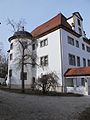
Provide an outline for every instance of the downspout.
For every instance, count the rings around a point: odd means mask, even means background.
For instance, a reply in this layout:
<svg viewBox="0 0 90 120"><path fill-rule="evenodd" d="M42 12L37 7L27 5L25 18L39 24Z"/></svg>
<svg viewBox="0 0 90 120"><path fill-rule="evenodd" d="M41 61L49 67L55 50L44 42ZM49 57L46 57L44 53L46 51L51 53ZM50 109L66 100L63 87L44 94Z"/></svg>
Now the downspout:
<svg viewBox="0 0 90 120"><path fill-rule="evenodd" d="M61 68L62 80L62 92L66 91L64 89L64 82L63 69L63 52L62 41L62 37L61 28L60 31L60 47L61 59Z"/></svg>

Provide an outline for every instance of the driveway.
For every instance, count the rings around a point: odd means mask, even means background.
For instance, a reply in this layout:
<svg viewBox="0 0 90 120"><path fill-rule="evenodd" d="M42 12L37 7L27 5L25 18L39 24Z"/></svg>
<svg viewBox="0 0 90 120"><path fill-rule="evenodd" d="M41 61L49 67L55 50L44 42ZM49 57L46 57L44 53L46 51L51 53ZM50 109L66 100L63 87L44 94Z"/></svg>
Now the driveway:
<svg viewBox="0 0 90 120"><path fill-rule="evenodd" d="M78 120L79 113L86 109L84 108L90 107L90 96L78 97L61 97L43 96L37 96L31 95L19 94L13 93L2 91L0 89L0 120Z"/></svg>

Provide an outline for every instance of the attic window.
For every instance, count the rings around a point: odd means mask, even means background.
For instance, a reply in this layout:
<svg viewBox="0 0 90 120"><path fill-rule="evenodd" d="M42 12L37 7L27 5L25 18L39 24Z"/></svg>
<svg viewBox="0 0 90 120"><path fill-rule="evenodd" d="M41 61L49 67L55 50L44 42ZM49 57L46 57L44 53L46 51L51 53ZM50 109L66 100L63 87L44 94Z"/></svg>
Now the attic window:
<svg viewBox="0 0 90 120"><path fill-rule="evenodd" d="M79 27L80 26L81 26L80 20L78 19L77 19Z"/></svg>
<svg viewBox="0 0 90 120"><path fill-rule="evenodd" d="M81 28L78 28L79 34L82 35L82 32Z"/></svg>

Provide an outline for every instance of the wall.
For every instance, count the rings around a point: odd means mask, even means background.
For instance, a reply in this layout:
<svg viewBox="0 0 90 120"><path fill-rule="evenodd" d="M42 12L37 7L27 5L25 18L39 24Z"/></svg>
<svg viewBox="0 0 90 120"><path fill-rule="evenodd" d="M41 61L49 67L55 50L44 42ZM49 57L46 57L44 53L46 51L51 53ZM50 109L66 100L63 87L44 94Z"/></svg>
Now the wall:
<svg viewBox="0 0 90 120"><path fill-rule="evenodd" d="M61 65L61 59L60 44L60 34L59 30L57 30L45 36L40 38L38 41L38 46L37 50L38 62L40 65L40 57L47 55L48 55L48 66L43 68L42 67L38 67L37 70L37 78L39 75L40 77L42 73L45 74L51 72L55 72L59 78L59 84L62 85L62 80ZM44 47L40 47L40 41L45 39L48 38L48 45Z"/></svg>
<svg viewBox="0 0 90 120"><path fill-rule="evenodd" d="M21 78L21 62L22 58L21 60L22 56L22 48L20 44L17 39L14 39L10 42L13 43L13 49L10 50L8 64L8 73L7 84L10 84L9 71L11 68L12 70L11 85L15 87L15 86L18 87L19 86L20 87L22 83ZM32 81L32 68L31 70L32 67L29 63L28 65L24 65L24 71L27 72L27 80L25 80L25 86L29 86L29 88ZM33 54L29 52L31 51L32 53L31 49L32 51L32 46L29 45L28 47L29 48L25 49L25 54ZM27 39L19 39L20 41L24 41L24 40L28 42L28 44L32 43L31 42L31 40ZM11 61L10 58L10 54L13 54L13 58ZM26 61L23 62L30 62L31 61L30 58Z"/></svg>

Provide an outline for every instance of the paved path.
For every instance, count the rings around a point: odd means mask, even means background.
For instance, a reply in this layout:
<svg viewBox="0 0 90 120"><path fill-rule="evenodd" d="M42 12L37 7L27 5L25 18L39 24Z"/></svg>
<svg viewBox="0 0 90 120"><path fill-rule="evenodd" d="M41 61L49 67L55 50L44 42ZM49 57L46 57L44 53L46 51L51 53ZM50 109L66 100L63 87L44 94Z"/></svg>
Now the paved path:
<svg viewBox="0 0 90 120"><path fill-rule="evenodd" d="M86 107L90 106L90 97L60 97L40 96L28 95L18 94L6 92L0 90L0 120L77 120L77 118L79 114L81 111L85 110Z"/></svg>

